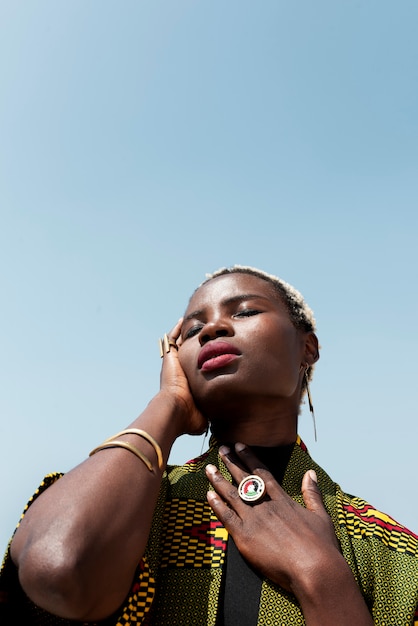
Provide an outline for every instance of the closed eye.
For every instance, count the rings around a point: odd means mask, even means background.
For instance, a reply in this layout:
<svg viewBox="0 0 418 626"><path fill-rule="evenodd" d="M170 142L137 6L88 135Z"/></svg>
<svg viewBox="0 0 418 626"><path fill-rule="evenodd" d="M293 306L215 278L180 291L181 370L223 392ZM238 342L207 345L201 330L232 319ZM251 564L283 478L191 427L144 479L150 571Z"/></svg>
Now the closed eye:
<svg viewBox="0 0 418 626"><path fill-rule="evenodd" d="M184 339L187 339L192 337L199 333L201 329L203 326L202 324L198 324L191 327L190 327L184 335Z"/></svg>
<svg viewBox="0 0 418 626"><path fill-rule="evenodd" d="M242 318L254 316L263 312L257 309L253 309L247 308L249 309L242 309L232 314L232 318ZM183 339L186 340L193 337L198 334L205 324L201 323L197 323L189 328L186 332L183 333Z"/></svg>
<svg viewBox="0 0 418 626"><path fill-rule="evenodd" d="M256 315L261 313L261 311L254 309L243 309L245 310L241 310L234 314L234 317L248 317Z"/></svg>

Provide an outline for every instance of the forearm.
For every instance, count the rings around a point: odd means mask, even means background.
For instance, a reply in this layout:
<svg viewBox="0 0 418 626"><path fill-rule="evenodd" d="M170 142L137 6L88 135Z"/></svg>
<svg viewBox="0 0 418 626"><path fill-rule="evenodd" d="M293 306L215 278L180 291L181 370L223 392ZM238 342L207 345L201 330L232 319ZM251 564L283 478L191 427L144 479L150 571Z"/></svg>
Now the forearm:
<svg viewBox="0 0 418 626"><path fill-rule="evenodd" d="M136 566L144 552L161 483L162 471L158 466L154 449L147 441L135 435L123 436L152 461L154 469L150 471L143 462L128 450L119 448L106 449L95 454L65 475L41 495L28 510L13 540L11 551L12 557L18 568L22 586L30 598L49 612L69 618L83 620L93 620L103 618L118 608L128 592ZM140 417L131 424L130 428L140 428L148 432L161 446L165 465L173 442L181 432L176 417L176 406L160 393L150 403Z"/></svg>
<svg viewBox="0 0 418 626"><path fill-rule="evenodd" d="M300 603L307 626L352 626L374 626L372 617L359 588L349 567L342 555L338 554L329 564L325 563L311 573L307 572L303 582L295 584L293 590Z"/></svg>

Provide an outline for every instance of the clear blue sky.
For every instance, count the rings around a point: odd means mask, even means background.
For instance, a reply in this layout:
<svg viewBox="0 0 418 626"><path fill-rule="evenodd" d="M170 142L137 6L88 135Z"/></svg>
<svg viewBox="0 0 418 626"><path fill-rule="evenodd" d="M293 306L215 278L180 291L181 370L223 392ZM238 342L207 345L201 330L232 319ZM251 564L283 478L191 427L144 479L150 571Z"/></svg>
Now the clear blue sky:
<svg viewBox="0 0 418 626"><path fill-rule="evenodd" d="M70 2L3 0L0 4L0 313L0 463L2 482L0 544L5 547L23 507L46 472L68 469L83 460L95 445L132 421L158 389L160 361L157 340L179 318L194 287L211 271L228 264L251 264L276 274L298 287L315 312L322 351L311 390L317 418L318 444L314 440L308 408L301 415L300 432L313 456L346 491L361 496L418 533L417 466L417 401L418 44L418 3L378 1L223 2L74 0ZM202 447L201 438L183 437L175 445L171 459L176 462L194 456Z"/></svg>

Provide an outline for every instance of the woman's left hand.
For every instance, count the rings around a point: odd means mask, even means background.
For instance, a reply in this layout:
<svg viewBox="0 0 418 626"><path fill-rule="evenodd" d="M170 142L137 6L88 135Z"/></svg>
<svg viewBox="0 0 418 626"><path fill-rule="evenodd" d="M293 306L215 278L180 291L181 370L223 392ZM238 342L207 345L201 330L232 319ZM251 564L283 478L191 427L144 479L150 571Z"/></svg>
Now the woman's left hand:
<svg viewBox="0 0 418 626"><path fill-rule="evenodd" d="M285 492L272 475L247 446L236 444L235 454L223 445L220 450L221 458L238 485L248 474L256 474L264 480L267 492L262 500L250 505L240 498L237 487L225 480L215 466L209 464L206 469L207 476L215 491L207 492L208 501L215 514L233 538L241 554L259 573L296 596L300 603L307 623L372 624L371 618L349 567L341 553L332 522L324 506L318 486L315 471L309 470L303 477L301 490L306 508L296 502ZM355 612L340 616L340 610L344 610L347 598ZM328 607L331 595L335 603L338 597L340 603L335 612ZM328 622L333 615L342 621ZM349 619L354 619L359 621L343 621L347 615Z"/></svg>
<svg viewBox="0 0 418 626"><path fill-rule="evenodd" d="M237 484L249 474L257 474L264 480L266 487L266 495L262 500L250 505L241 499L235 486L224 479L215 466L209 465L207 469L207 476L215 490L208 493L208 501L218 518L233 537L238 549L244 557L257 571L289 591L293 591L294 582L301 574L300 569L309 571L324 559L324 555L333 554L339 549L332 522L323 504L320 492L314 478L316 474L311 470L305 474L302 484L302 492L306 508L291 499L264 465L258 460L249 447L236 444L236 456L226 447L221 447L220 456Z"/></svg>

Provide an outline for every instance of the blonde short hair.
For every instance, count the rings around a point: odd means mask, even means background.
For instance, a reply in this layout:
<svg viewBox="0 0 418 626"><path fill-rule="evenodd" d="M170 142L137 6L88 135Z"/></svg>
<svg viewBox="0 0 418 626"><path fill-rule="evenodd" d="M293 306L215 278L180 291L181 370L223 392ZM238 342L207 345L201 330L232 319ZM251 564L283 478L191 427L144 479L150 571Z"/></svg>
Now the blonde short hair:
<svg viewBox="0 0 418 626"><path fill-rule="evenodd" d="M198 288L213 279L223 275L237 273L243 273L253 275L271 283L274 288L277 292L287 309L290 317L295 327L306 332L315 331L316 327L316 323L312 309L308 306L300 292L288 283L276 276L250 266L234 265L235 266L221 268L212 273L206 275L206 279L201 284Z"/></svg>

